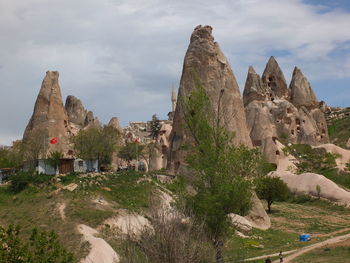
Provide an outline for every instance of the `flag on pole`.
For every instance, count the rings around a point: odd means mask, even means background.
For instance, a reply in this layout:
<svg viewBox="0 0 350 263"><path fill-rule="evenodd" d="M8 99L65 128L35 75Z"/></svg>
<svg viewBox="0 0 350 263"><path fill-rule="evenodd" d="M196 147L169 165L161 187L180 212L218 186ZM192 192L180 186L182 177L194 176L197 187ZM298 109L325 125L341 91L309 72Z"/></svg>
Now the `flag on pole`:
<svg viewBox="0 0 350 263"><path fill-rule="evenodd" d="M55 137L50 140L50 144L56 144L58 140L58 137Z"/></svg>

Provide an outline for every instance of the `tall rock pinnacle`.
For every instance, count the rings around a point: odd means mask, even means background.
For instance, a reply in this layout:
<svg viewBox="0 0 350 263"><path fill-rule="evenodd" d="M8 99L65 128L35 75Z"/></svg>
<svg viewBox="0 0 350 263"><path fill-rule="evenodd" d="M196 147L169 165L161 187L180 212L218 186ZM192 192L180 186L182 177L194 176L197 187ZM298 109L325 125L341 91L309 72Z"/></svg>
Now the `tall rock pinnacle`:
<svg viewBox="0 0 350 263"><path fill-rule="evenodd" d="M38 131L43 133L41 137L36 139L44 140L47 147L46 154L44 153L40 158L45 158L51 151L59 151L67 156L68 152L68 146L69 142L68 138L69 134L68 121L68 117L63 105L61 93L58 79L60 74L56 71L47 71L45 76L39 93L36 101L33 114L25 130L23 138L24 141L34 135ZM57 136L57 143L53 144L49 144L49 140Z"/></svg>
<svg viewBox="0 0 350 263"><path fill-rule="evenodd" d="M283 73L277 62L273 56L271 56L266 66L262 76L262 80L264 84L271 88L272 92L271 97L274 98L288 98L288 90L285 78Z"/></svg>
<svg viewBox="0 0 350 263"><path fill-rule="evenodd" d="M267 99L269 95L270 92L269 92L267 87L262 81L259 75L257 74L252 66L250 66L248 70L248 74L247 77L243 94L243 102L245 106L254 100L263 101Z"/></svg>
<svg viewBox="0 0 350 263"><path fill-rule="evenodd" d="M212 36L212 28L209 26L197 26L192 33L189 46L185 56L182 75L178 94L179 98L188 96L195 88L195 83L194 78L198 79L210 98L213 108L217 109L220 102L220 109L224 109L225 120L222 121L222 125L226 127L228 131L235 131L235 137L233 143L238 144L244 144L250 147L252 144L247 130L243 105L238 85L229 63ZM185 166L184 161L185 152L179 148L183 145L191 142L191 134L185 129L183 121L183 108L179 99L178 100L175 113L172 132L170 140L170 150L168 162L168 168L172 169L176 172L181 171L181 167Z"/></svg>
<svg viewBox="0 0 350 263"><path fill-rule="evenodd" d="M317 100L315 95L312 89L310 84L299 68L295 67L293 73L292 79L290 84L291 96L291 102L297 107L305 106L306 107L314 106L313 107L317 106Z"/></svg>

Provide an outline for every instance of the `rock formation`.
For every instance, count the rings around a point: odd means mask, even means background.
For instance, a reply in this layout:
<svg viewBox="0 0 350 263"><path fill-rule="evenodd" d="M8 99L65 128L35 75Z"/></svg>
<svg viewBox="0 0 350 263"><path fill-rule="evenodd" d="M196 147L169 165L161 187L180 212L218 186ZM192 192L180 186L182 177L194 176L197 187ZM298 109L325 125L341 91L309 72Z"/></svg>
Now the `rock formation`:
<svg viewBox="0 0 350 263"><path fill-rule="evenodd" d="M69 95L66 100L65 107L65 108L67 112L69 121L73 124L79 126L77 127L81 128L89 126L101 126L97 118L94 117L93 112L89 111L86 110L79 99L78 100L75 96Z"/></svg>
<svg viewBox="0 0 350 263"><path fill-rule="evenodd" d="M87 113L86 109L83 106L80 100L75 97L76 96L68 95L66 99L65 108L67 112L69 121L75 124L80 126L84 126Z"/></svg>
<svg viewBox="0 0 350 263"><path fill-rule="evenodd" d="M299 68L295 67L293 73L292 79L290 84L291 96L290 100L292 104L296 106L297 107L305 106L306 107L314 107L318 104L317 103L316 97L312 89L310 84Z"/></svg>
<svg viewBox="0 0 350 263"><path fill-rule="evenodd" d="M227 59L221 51L219 45L214 40L212 33L212 28L209 26L197 26L192 33L189 46L184 61L183 70L178 95L179 98L188 96L195 88L195 83L194 78L198 79L200 83L207 93L215 110L220 102L220 107L224 110L225 120L222 120L222 124L230 131L235 131L236 135L233 142L236 144L244 144L251 147L251 141L248 134L245 121L245 115L238 85ZM173 171L178 172L185 168L184 161L185 152L179 148L183 145L191 143L191 135L185 128L183 121L183 107L178 99L175 113L172 132L170 140L170 150L168 162L168 168Z"/></svg>
<svg viewBox="0 0 350 263"><path fill-rule="evenodd" d="M254 146L259 146L269 162L277 164L282 154L276 145L276 139L286 142L316 145L323 144L328 142L327 124L324 116L322 103L318 103L315 95L309 83L299 68L295 67L289 89L288 90L284 76L276 60L272 56L267 63L261 80L252 67L249 68L247 79L243 95L248 129Z"/></svg>
<svg viewBox="0 0 350 263"><path fill-rule="evenodd" d="M122 127L120 126L119 119L116 117L112 117L108 124L108 126L112 127L118 131L118 132L122 133L123 131Z"/></svg>
<svg viewBox="0 0 350 263"><path fill-rule="evenodd" d="M288 98L289 94L289 93L284 75L277 62L273 56L269 58L269 60L263 73L262 78L263 83L271 90L270 97L273 98Z"/></svg>
<svg viewBox="0 0 350 263"><path fill-rule="evenodd" d="M47 71L36 101L33 114L24 132L23 141L29 140L31 138L39 131L43 134L40 138L34 138L34 140L45 140L46 151L42 154L41 158L45 158L50 152L57 151L61 152L66 156L72 154L69 150L69 137L70 133L68 120L68 116L63 105L61 93L58 79L60 74L56 71ZM57 137L57 143L53 144L49 144L49 140L56 137Z"/></svg>

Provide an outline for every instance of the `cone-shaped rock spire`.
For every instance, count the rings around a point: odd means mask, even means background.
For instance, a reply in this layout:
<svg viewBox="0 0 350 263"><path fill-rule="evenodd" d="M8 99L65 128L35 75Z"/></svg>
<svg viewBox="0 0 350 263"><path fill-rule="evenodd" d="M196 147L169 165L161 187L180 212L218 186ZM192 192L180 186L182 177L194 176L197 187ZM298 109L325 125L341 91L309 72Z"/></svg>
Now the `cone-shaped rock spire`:
<svg viewBox="0 0 350 263"><path fill-rule="evenodd" d="M243 102L245 106L254 100L262 101L266 99L267 98L269 93L267 87L262 81L259 75L257 74L252 66L250 66L248 70L248 74L247 77L243 94Z"/></svg>
<svg viewBox="0 0 350 263"><path fill-rule="evenodd" d="M295 67L293 73L292 79L290 84L291 96L291 102L297 107L303 106L308 107L313 106L317 106L317 100L315 95L312 89L310 84L299 68Z"/></svg>
<svg viewBox="0 0 350 263"><path fill-rule="evenodd" d="M230 131L235 131L236 135L234 139L234 144L244 144L251 147L251 141L246 126L244 109L238 85L230 66L226 58L212 36L212 28L209 26L197 26L193 31L188 49L184 60L183 71L180 83L179 94L179 98L188 96L195 88L195 83L194 78L198 79L210 98L213 108L217 109L220 102L220 108L225 110L224 114L225 118L223 125ZM191 141L191 135L184 129L183 110L180 100L177 103L170 142L170 152L168 162L168 167L176 171L181 171L181 167L184 165L183 161L186 153L179 147Z"/></svg>
<svg viewBox="0 0 350 263"><path fill-rule="evenodd" d="M68 138L69 134L68 127L68 117L63 104L58 78L60 74L56 71L47 71L36 101L33 114L24 132L23 141L29 140L31 138L35 140L44 140L45 152L41 154L40 158L45 158L51 151L58 151L67 156L68 152L68 145L69 143ZM50 139L54 138L57 137L57 142L53 144L50 144ZM43 136L38 136L37 131L41 132ZM39 138L33 138L33 136L37 137Z"/></svg>
<svg viewBox="0 0 350 263"><path fill-rule="evenodd" d="M275 98L288 98L288 90L285 78L283 73L277 62L273 56L271 56L267 64L263 73L262 78L263 83L267 85L271 89L272 93L271 95Z"/></svg>

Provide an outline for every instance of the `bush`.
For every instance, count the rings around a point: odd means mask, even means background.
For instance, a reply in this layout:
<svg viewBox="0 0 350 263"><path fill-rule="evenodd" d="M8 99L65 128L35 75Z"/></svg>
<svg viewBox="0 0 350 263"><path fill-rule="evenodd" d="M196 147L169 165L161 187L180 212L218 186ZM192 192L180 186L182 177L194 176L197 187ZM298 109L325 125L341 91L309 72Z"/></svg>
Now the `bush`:
<svg viewBox="0 0 350 263"><path fill-rule="evenodd" d="M10 177L9 179L11 183L9 188L11 192L16 193L18 193L26 188L29 184L31 180L31 173L27 172L18 172Z"/></svg>
<svg viewBox="0 0 350 263"><path fill-rule="evenodd" d="M40 174L31 172L25 172L21 171L9 177L9 180L11 183L9 188L11 192L16 193L18 193L25 189L29 184L36 185L48 184L52 179L55 176L53 175Z"/></svg>
<svg viewBox="0 0 350 263"><path fill-rule="evenodd" d="M57 235L52 232L49 233L44 231L40 231L36 229L33 229L29 240L20 237L20 230L19 226L10 226L6 229L0 227L0 262L13 263L71 263L73 260L73 255L65 250L58 241Z"/></svg>
<svg viewBox="0 0 350 263"><path fill-rule="evenodd" d="M286 184L281 179L277 177L266 176L264 177L259 178L255 181L256 185L256 192L259 198L267 201L268 208L268 212L271 213L271 206L274 201L283 201L287 199L290 193L290 192Z"/></svg>

